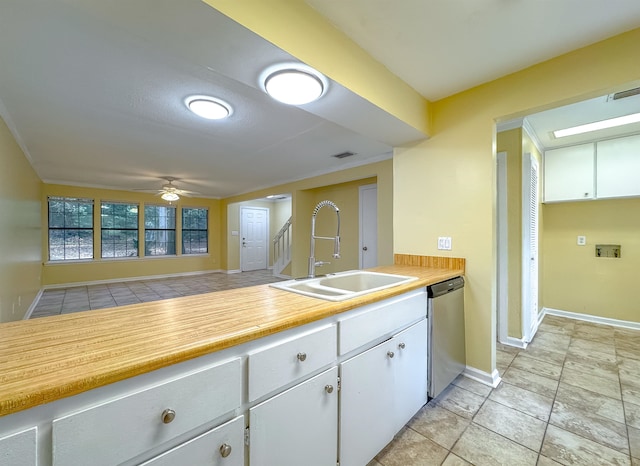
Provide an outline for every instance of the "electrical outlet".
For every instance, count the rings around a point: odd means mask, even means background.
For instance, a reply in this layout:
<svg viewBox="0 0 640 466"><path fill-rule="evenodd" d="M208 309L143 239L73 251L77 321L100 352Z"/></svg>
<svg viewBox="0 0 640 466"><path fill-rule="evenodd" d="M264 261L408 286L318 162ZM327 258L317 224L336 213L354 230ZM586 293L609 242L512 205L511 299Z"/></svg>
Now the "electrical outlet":
<svg viewBox="0 0 640 466"><path fill-rule="evenodd" d="M438 237L438 250L451 250L452 248L452 244L451 237Z"/></svg>
<svg viewBox="0 0 640 466"><path fill-rule="evenodd" d="M586 245L586 236L577 236L577 245L582 246Z"/></svg>

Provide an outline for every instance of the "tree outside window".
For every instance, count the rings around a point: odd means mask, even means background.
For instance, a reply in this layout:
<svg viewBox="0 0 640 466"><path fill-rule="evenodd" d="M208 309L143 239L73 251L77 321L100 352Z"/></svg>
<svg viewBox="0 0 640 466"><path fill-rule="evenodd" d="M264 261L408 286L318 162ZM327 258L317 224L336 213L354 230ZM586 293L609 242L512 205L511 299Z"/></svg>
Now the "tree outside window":
<svg viewBox="0 0 640 466"><path fill-rule="evenodd" d="M182 254L206 254L208 251L208 209L204 208L182 208Z"/></svg>
<svg viewBox="0 0 640 466"><path fill-rule="evenodd" d="M176 255L176 250L175 238L176 236L176 209L172 206L163 206L145 205L144 213L145 235L145 256Z"/></svg>
<svg viewBox="0 0 640 466"><path fill-rule="evenodd" d="M93 259L93 200L89 199L57 197L48 197L48 212L49 222L48 229L49 261L57 261L87 259Z"/></svg>
<svg viewBox="0 0 640 466"><path fill-rule="evenodd" d="M139 206L136 204L132 204L112 202L101 202L101 244L102 258L130 257L134 257L138 256L138 218Z"/></svg>

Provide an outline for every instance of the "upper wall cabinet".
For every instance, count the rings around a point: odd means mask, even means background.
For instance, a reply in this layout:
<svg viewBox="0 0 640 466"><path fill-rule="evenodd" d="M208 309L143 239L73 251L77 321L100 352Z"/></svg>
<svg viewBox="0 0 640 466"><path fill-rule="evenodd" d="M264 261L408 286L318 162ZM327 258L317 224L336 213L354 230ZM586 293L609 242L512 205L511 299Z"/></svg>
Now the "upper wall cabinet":
<svg viewBox="0 0 640 466"><path fill-rule="evenodd" d="M640 135L597 142L597 198L607 198L640 196Z"/></svg>
<svg viewBox="0 0 640 466"><path fill-rule="evenodd" d="M595 199L595 176L594 171L595 165L594 144L591 143L545 151L544 160L544 202L553 202Z"/></svg>

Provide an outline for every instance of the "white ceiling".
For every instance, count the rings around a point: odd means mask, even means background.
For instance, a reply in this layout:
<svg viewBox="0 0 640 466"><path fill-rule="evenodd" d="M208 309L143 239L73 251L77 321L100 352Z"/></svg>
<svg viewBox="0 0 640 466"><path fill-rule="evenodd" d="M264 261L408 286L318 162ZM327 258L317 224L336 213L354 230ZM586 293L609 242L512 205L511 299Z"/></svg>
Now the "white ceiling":
<svg viewBox="0 0 640 466"><path fill-rule="evenodd" d="M149 0L1 0L0 5L0 112L44 182L126 189L160 188L163 175L179 178L175 185L212 197L225 197L391 157L391 147L417 140L425 136L334 82L323 100L298 108L275 103L260 90L259 74L271 64L298 61L198 0L165 1ZM640 3L636 0L576 0L536 1L512 0L348 0L306 0L376 58L431 101L640 25ZM182 101L190 94L208 94L223 98L235 106L233 117L221 122L203 121L188 111ZM330 155L346 151L357 152L354 157L338 160Z"/></svg>

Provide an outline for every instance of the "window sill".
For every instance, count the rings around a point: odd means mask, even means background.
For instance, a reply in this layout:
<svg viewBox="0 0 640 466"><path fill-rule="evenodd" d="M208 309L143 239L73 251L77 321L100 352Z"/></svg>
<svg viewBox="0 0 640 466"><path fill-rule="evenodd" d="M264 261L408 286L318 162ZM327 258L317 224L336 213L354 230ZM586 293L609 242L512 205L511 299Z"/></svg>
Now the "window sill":
<svg viewBox="0 0 640 466"><path fill-rule="evenodd" d="M210 254L187 254L175 255L153 256L145 256L141 257L137 256L133 257L123 257L109 258L89 259L67 260L61 261L45 261L43 265L47 266L68 265L89 264L119 262L144 261L147 260L172 260L196 257L210 257Z"/></svg>

